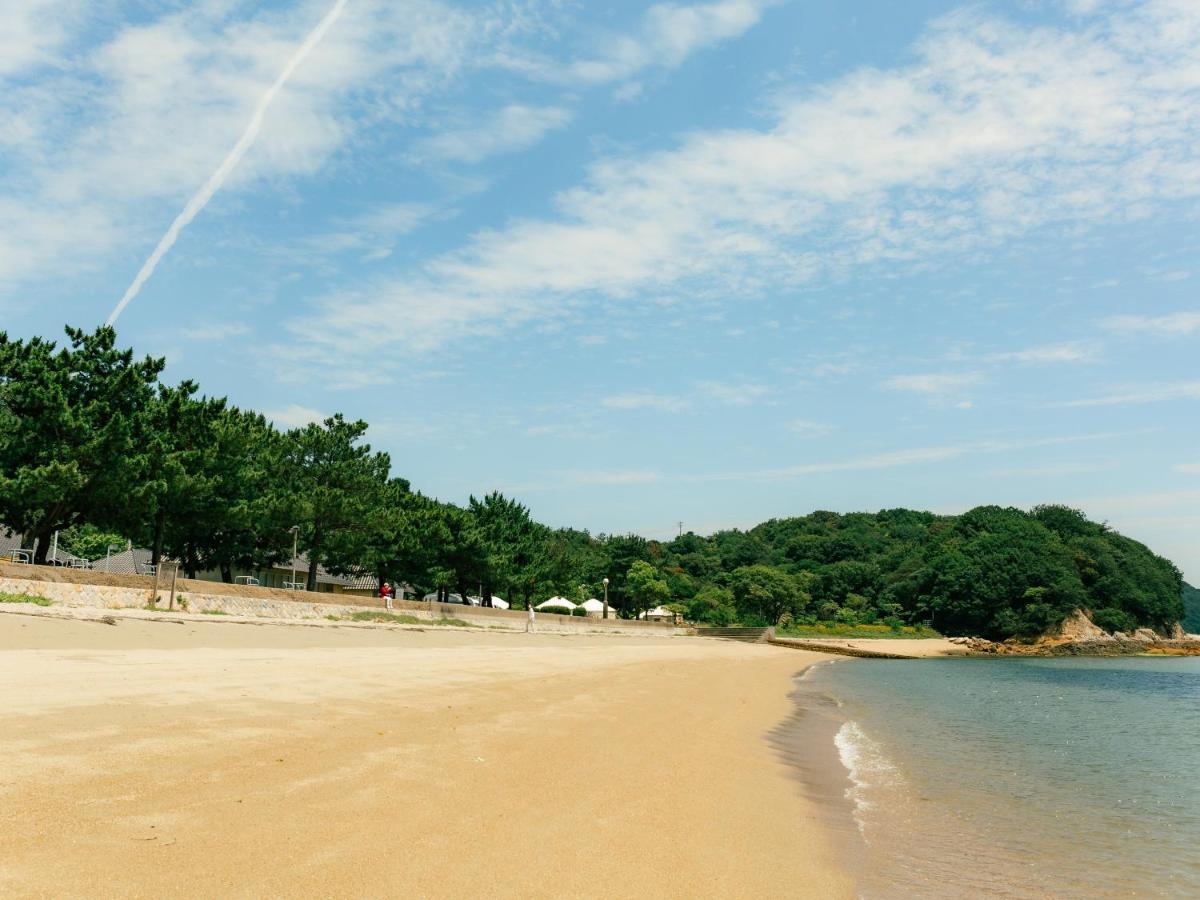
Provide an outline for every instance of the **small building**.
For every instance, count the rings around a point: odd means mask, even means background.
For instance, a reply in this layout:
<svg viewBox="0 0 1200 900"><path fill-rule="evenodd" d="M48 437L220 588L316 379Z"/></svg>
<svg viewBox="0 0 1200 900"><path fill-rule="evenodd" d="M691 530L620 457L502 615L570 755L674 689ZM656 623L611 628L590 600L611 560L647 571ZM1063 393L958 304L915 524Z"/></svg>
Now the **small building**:
<svg viewBox="0 0 1200 900"><path fill-rule="evenodd" d="M638 619L647 621L651 621L676 623L678 617L676 613L661 606L659 606L639 614Z"/></svg>

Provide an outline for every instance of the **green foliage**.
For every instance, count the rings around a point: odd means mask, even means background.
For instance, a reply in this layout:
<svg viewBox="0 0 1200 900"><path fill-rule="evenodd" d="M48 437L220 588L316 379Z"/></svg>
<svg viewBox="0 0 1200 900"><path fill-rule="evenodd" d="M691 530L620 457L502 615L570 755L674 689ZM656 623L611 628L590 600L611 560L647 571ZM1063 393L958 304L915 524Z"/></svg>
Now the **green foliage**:
<svg viewBox="0 0 1200 900"><path fill-rule="evenodd" d="M22 593L16 593L0 592L0 603L21 604L32 604L44 607L52 605L52 601L44 597Z"/></svg>
<svg viewBox="0 0 1200 900"><path fill-rule="evenodd" d="M1137 623L1133 616L1123 610L1110 607L1093 611L1091 617L1093 622L1099 627L1110 632L1120 632L1129 633L1137 629Z"/></svg>
<svg viewBox="0 0 1200 900"><path fill-rule="evenodd" d="M939 638L943 636L938 632L923 626L907 626L897 623L893 625L878 624L849 625L833 623L797 624L784 628L777 628L776 635L782 637L800 637L817 638L826 637L868 639L902 638L921 639Z"/></svg>
<svg viewBox="0 0 1200 900"><path fill-rule="evenodd" d="M116 350L114 330L102 327L93 333L67 328L69 346L61 348L38 337L16 342L0 332L0 523L36 540L34 562L45 563L54 532L86 521L105 531L131 533L144 507L148 461L144 449L149 426L147 414L156 381L165 363L160 359L134 360L132 351Z"/></svg>
<svg viewBox="0 0 1200 900"><path fill-rule="evenodd" d="M624 610L633 617L670 601L671 595L666 581L654 566L644 560L636 560L628 569L625 581L625 589L628 599Z"/></svg>
<svg viewBox="0 0 1200 900"><path fill-rule="evenodd" d="M59 550L89 560L95 560L105 556L111 546L123 550L127 540L116 532L104 531L89 522L72 526L59 532Z"/></svg>
<svg viewBox="0 0 1200 900"><path fill-rule="evenodd" d="M1192 634L1200 633L1200 590L1185 582L1182 586L1182 600L1184 607L1184 614L1182 620L1183 627L1187 633Z"/></svg>
<svg viewBox="0 0 1200 900"><path fill-rule="evenodd" d="M736 608L743 622L760 621L768 625L775 625L784 614L794 615L803 611L809 600L808 595L801 590L797 580L780 568L761 564L738 567L731 575L730 586Z"/></svg>
<svg viewBox="0 0 1200 900"><path fill-rule="evenodd" d="M299 545L308 556L307 591L316 590L317 565L323 565L335 573L356 571L357 564L370 550L370 531L363 526L380 513L390 466L389 456L371 452L370 446L361 442L368 427L364 421L347 422L339 413L325 420L289 431L283 437L278 475L289 491L283 502L290 517L299 527Z"/></svg>
<svg viewBox="0 0 1200 900"><path fill-rule="evenodd" d="M549 605L536 610L536 614L550 614L567 616L571 616L573 613L572 609L565 606L553 605Z"/></svg>

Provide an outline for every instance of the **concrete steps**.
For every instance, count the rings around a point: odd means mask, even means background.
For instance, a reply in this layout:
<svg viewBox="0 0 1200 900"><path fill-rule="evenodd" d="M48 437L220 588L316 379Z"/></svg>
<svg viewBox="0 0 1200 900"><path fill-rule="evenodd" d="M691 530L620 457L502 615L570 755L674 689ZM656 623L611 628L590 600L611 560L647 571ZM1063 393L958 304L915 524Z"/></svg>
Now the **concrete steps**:
<svg viewBox="0 0 1200 900"><path fill-rule="evenodd" d="M767 628L732 627L697 627L696 631L699 636L752 643L766 642L771 638L773 629Z"/></svg>

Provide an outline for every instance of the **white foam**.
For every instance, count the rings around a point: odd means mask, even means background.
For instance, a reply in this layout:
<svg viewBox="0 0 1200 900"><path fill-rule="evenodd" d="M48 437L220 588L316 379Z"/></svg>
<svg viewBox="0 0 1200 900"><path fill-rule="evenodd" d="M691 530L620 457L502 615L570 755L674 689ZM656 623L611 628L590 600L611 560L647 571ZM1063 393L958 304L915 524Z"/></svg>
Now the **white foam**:
<svg viewBox="0 0 1200 900"><path fill-rule="evenodd" d="M854 817L860 831L866 838L866 815L873 806L871 794L882 788L899 784L900 778L897 768L887 757L878 743L868 736L856 721L850 720L843 724L835 736L834 741L841 761L847 770L852 786L846 790L845 796L854 803Z"/></svg>

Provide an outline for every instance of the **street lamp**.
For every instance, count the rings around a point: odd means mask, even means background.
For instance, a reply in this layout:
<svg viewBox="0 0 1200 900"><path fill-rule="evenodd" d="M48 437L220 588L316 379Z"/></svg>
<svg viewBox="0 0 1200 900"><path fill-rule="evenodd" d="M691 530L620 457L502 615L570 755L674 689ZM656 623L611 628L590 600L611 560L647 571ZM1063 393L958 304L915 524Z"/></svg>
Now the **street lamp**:
<svg viewBox="0 0 1200 900"><path fill-rule="evenodd" d="M293 535L294 540L293 547L291 589L295 590L297 573L296 565L298 552L298 539L299 525L293 525L289 530Z"/></svg>
<svg viewBox="0 0 1200 900"><path fill-rule="evenodd" d="M608 616L609 607L608 600L608 588L610 581L608 577L604 577L602 581L604 589L604 599L603 618L607 620Z"/></svg>

